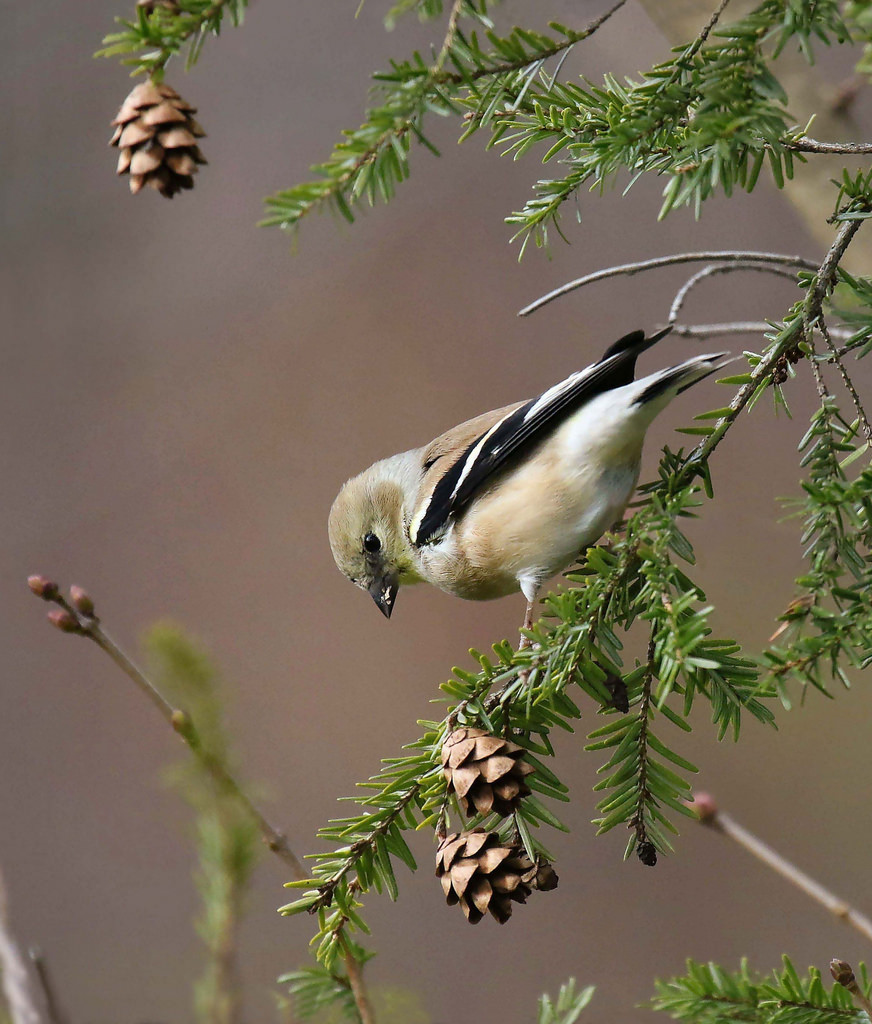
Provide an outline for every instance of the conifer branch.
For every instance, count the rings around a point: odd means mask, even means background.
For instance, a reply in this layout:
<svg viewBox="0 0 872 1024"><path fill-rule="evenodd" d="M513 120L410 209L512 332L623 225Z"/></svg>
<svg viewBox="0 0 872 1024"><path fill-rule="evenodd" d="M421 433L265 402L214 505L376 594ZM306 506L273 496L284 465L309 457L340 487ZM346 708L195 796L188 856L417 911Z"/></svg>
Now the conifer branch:
<svg viewBox="0 0 872 1024"><path fill-rule="evenodd" d="M809 968L807 976L801 976L785 955L782 968L767 977L752 973L746 960L742 959L739 971L730 973L715 963L701 964L688 959L685 976L656 982L656 994L650 1005L652 1009L667 1013L674 1019L692 1024L734 1024L737 1020L753 1024L863 1024L865 1018L854 1005L848 990L837 984L829 991L825 990L819 969ZM870 982L863 968L863 992L868 999Z"/></svg>
<svg viewBox="0 0 872 1024"><path fill-rule="evenodd" d="M802 870L718 807L716 802L710 795L699 793L688 803L701 823L733 841L847 925L853 928L868 940L872 941L872 920Z"/></svg>
<svg viewBox="0 0 872 1024"><path fill-rule="evenodd" d="M440 72L435 76L436 81L462 85L472 82L476 82L485 77L506 75L529 68L535 64L540 64L562 53L588 38L604 24L626 4L627 0L617 0L613 6L591 21L585 28L578 31L568 31L565 40L537 49L534 59L527 55L510 61L496 62L474 68L466 72Z"/></svg>
<svg viewBox="0 0 872 1024"><path fill-rule="evenodd" d="M435 151L423 132L427 115L459 113L458 97L466 90L478 94L476 83L487 77L503 82L519 71L523 78L529 68L538 69L544 61L589 37L627 2L620 0L579 32L558 26L563 37L560 41L518 29L505 39L488 32L493 52L482 51L474 38L467 39L460 30L459 21L463 5L456 2L452 7L444 40L433 63L427 63L416 53L412 61L394 65L392 71L374 75L382 103L367 110L364 123L357 130L347 131L326 162L311 168L321 176L266 198L266 215L260 225L293 228L310 213L326 206L353 222L355 208L364 197L371 203L390 200L397 185L408 177L410 144L414 140ZM450 61L457 71L444 67ZM525 77L523 88L531 81Z"/></svg>
<svg viewBox="0 0 872 1024"><path fill-rule="evenodd" d="M688 469L702 464L708 460L738 416L755 394L759 386L768 379L777 362L796 346L798 342L821 318L824 299L835 283L840 262L862 222L857 219L842 222L830 248L821 264L809 289L800 314L792 317L775 336L769 349L752 369L748 380L739 390L730 403L726 414L717 421L714 428L687 457L686 464Z"/></svg>
<svg viewBox="0 0 872 1024"><path fill-rule="evenodd" d="M144 72L159 80L169 60L180 52L186 43L190 43L186 63L188 69L198 60L206 35L219 33L225 15L229 14L234 25L240 25L249 0L180 0L172 7L155 3L153 11L139 5L136 10L136 20L116 19L124 27L122 31L108 34L103 41L103 48L97 51L96 57L122 57L121 64L136 65L136 72Z"/></svg>
<svg viewBox="0 0 872 1024"><path fill-rule="evenodd" d="M648 643L646 663L642 686L642 695L637 714L639 725L637 741L637 784L638 796L635 814L627 826L634 831L636 853L644 865L653 866L657 863L656 848L649 836L645 820L648 801L652 798L647 783L649 766L648 757L648 739L651 700L655 662L655 633L653 629Z"/></svg>

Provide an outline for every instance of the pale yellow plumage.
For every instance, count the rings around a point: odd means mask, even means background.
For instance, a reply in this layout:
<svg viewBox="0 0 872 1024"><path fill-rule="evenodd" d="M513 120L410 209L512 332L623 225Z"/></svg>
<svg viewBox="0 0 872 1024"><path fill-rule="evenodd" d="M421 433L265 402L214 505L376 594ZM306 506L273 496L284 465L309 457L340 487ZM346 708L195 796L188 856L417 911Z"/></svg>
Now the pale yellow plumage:
<svg viewBox="0 0 872 1024"><path fill-rule="evenodd" d="M426 581L461 597L478 600L500 597L521 589L531 602L542 583L575 559L622 515L637 483L644 433L656 414L682 389L711 372L716 356L703 356L634 382L583 396L581 406L568 412L558 406L561 395L585 388L597 372L608 383L604 371L626 373L621 363L635 362L635 349L601 361L545 393L534 403L519 403L494 410L455 426L428 444L380 461L342 487L329 516L329 540L337 565L354 583L370 592L383 612L390 615L398 585ZM502 466L498 457L528 420L536 416L545 424L536 437ZM473 489L456 510L452 504L466 477L483 458L498 464L492 474L487 463ZM421 539L422 520L446 501L445 513L435 529ZM450 497L433 492L445 476L445 487L454 486ZM637 343L639 352L653 340Z"/></svg>

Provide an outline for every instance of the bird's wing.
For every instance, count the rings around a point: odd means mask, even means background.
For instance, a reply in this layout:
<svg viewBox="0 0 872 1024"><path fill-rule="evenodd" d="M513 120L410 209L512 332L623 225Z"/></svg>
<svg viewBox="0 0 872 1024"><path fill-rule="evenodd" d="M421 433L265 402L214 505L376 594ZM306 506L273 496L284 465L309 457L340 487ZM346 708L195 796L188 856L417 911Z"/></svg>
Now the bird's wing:
<svg viewBox="0 0 872 1024"><path fill-rule="evenodd" d="M633 332L613 344L598 362L572 375L534 399L488 413L462 424L438 438L425 451L425 475L415 513L410 526L410 539L415 546L421 546L435 539L455 516L463 511L475 494L499 472L520 461L526 453L569 416L597 395L632 382L634 378L636 356L667 334L669 328L646 339L643 331ZM454 453L458 456L448 468L444 468L446 459ZM430 451L436 457L428 463Z"/></svg>

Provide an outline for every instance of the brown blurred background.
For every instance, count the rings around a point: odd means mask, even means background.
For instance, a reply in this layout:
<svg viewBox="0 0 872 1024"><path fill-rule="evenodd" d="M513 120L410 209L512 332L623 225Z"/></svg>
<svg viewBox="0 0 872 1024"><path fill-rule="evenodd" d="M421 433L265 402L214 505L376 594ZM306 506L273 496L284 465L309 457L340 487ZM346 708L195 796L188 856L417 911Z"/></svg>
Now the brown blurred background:
<svg viewBox="0 0 872 1024"><path fill-rule="evenodd" d="M348 227L321 216L304 224L296 251L282 233L255 229L263 195L303 179L346 127L360 123L368 73L437 37L411 20L389 35L380 26L386 3L369 0L355 21L355 3L254 3L243 28L209 41L193 75L172 67L168 78L200 111L209 166L173 205L151 193L132 199L114 174L107 125L130 86L121 68L90 56L124 4L50 2L4 5L3 273L0 282L5 340L0 413L4 522L0 574L0 857L19 939L42 944L74 1022L191 1021L189 981L200 968L185 812L159 776L180 745L130 685L93 646L50 629L23 581L36 570L90 588L109 630L130 647L156 618L177 619L206 644L237 692L230 714L247 777L268 783L270 812L300 852L315 849L314 830L343 808L334 803L414 737L452 664L468 664L466 649L517 635L523 599L471 606L433 590L404 591L390 623L335 570L326 541L325 516L340 482L376 458L424 441L462 418L539 391L591 359L618 334L663 322L681 271L609 282L575 294L522 322L515 310L556 284L606 265L691 248L757 248L823 255L772 191L709 204L700 223L685 210L656 225L657 183L580 201L582 224L563 220L573 244L518 261L502 216L523 203L540 165L498 158L475 139L458 149L454 124L432 126L443 160L421 151L395 202ZM600 988L586 1020L638 1020L655 976L680 971L685 956L773 968L786 951L802 965L870 956L856 936L715 835L685 824L676 854L651 870L621 859L624 835L593 840L591 782L598 760L581 750L589 716L576 737L559 737L559 771L573 789L569 836L548 837L559 858L560 894L537 896L501 930L490 920L473 929L444 904L431 872L431 837L415 836L420 873L400 872L401 901L367 900L377 958L368 970L373 987L412 989L431 1022L532 1021L536 995L573 975ZM777 736L749 722L740 743L717 745L705 715L678 748L702 767L700 783L738 817L869 911L869 693L862 687L781 715ZM719 628L760 646L789 599L800 562L796 525L778 523L777 496L798 493L796 446L816 397L805 377L789 386L795 421L775 417L766 401L735 429L715 460L716 501L692 531ZM287 871L266 857L258 871L242 942L249 1020L271 1021L273 978L305 961L312 920L278 918ZM563 74L632 73L666 54L668 44L632 5L573 55ZM787 282L750 275L706 283L687 306L688 319L780 317L794 297ZM697 411L723 404L727 392L710 382L679 401L651 432L646 467ZM548 15L581 26L601 5L551 0ZM700 349L672 339L645 360L648 369ZM537 5L511 2L505 19L536 23Z"/></svg>

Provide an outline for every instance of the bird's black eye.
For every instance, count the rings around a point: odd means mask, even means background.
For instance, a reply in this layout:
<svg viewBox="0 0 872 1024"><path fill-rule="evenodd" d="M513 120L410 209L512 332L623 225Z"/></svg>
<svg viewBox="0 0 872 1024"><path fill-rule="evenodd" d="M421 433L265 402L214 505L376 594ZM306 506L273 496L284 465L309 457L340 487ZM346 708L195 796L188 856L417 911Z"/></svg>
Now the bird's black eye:
<svg viewBox="0 0 872 1024"><path fill-rule="evenodd" d="M381 547L381 541L376 535L370 532L365 535L363 542L364 550L370 553L374 553L379 551Z"/></svg>

